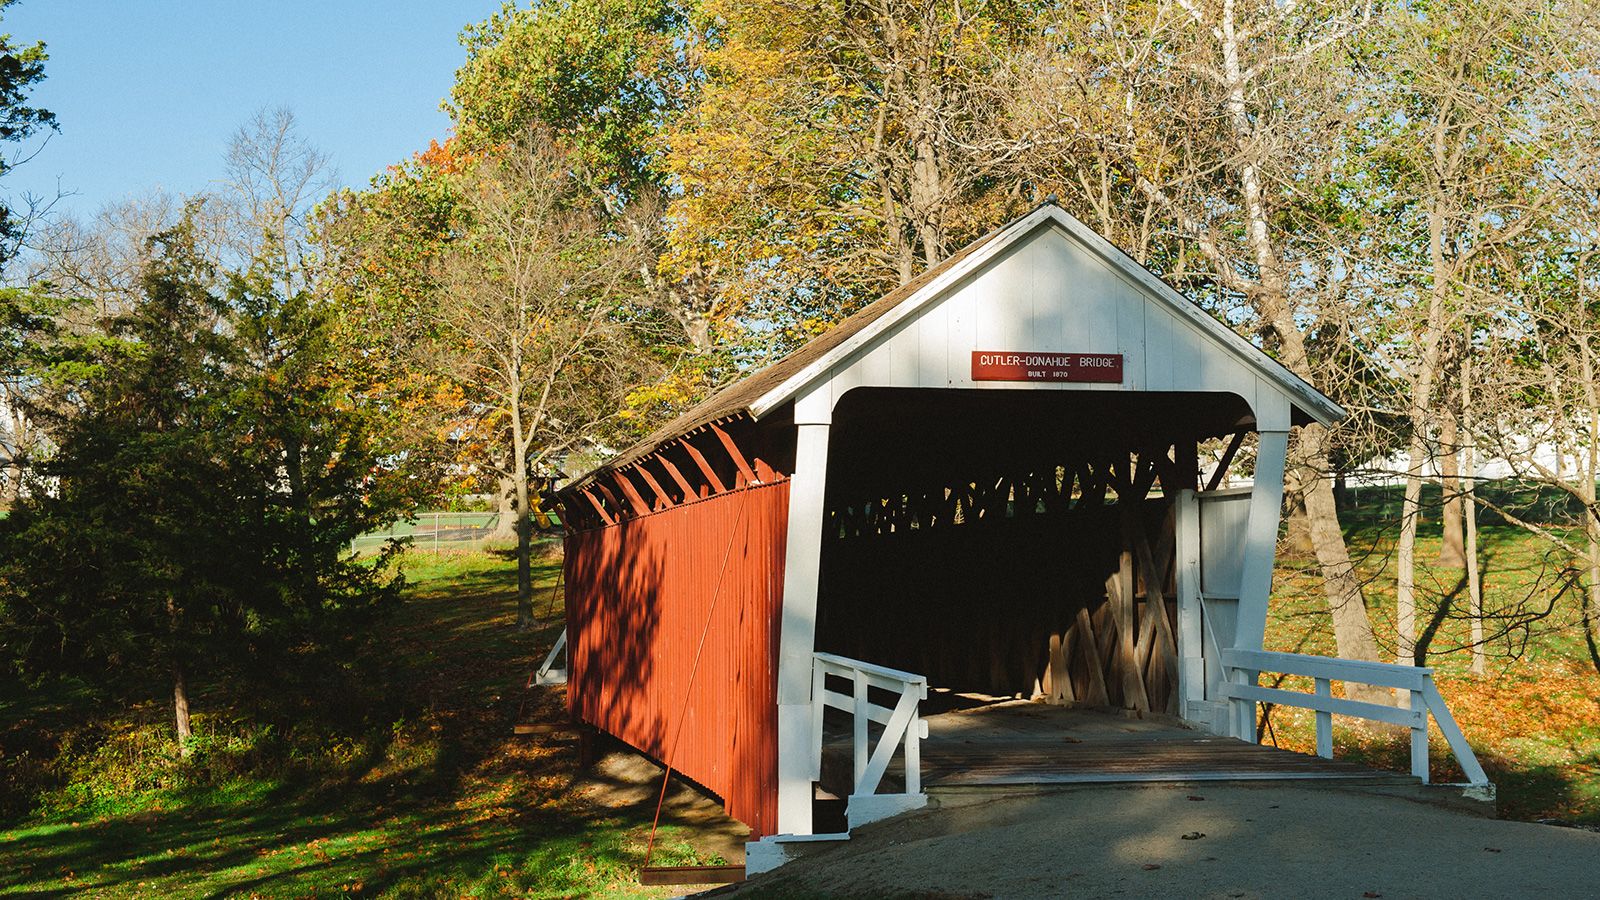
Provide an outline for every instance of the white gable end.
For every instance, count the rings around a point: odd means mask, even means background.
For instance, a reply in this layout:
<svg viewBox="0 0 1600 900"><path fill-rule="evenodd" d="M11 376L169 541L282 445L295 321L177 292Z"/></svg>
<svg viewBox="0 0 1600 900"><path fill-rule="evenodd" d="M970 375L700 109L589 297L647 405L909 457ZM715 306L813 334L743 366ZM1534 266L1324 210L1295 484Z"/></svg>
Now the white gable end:
<svg viewBox="0 0 1600 900"><path fill-rule="evenodd" d="M1019 221L961 267L929 285L887 316L755 404L758 413L792 397L806 396L809 405L825 399L830 409L845 392L857 387L881 387L1233 393L1243 399L1255 413L1259 430L1287 430L1291 405L1328 424L1342 417L1344 411L1058 209L1048 205ZM1120 358L1121 378L1114 383L977 379L974 354L1106 354Z"/></svg>

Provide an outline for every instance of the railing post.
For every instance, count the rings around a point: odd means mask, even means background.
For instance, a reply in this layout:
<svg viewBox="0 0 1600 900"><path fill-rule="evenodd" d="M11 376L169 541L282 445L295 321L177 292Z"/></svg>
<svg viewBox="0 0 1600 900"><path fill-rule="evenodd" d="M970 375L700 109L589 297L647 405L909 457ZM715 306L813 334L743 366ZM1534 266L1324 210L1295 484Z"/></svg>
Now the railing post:
<svg viewBox="0 0 1600 900"><path fill-rule="evenodd" d="M1411 767L1412 775L1421 779L1424 784L1429 783L1428 724L1428 714L1423 692L1414 688L1410 693L1410 708L1417 718L1411 729Z"/></svg>
<svg viewBox="0 0 1600 900"><path fill-rule="evenodd" d="M812 699L812 729L814 754L812 759L811 780L816 781L821 779L821 767L824 739L823 728L826 703L825 694L827 671L825 665L819 660L813 659Z"/></svg>
<svg viewBox="0 0 1600 900"><path fill-rule="evenodd" d="M1316 752L1321 758L1333 759L1332 724L1332 713L1318 710L1315 714L1316 740ZM1329 678L1315 678L1315 692L1317 696L1326 697L1331 697L1331 687Z"/></svg>
<svg viewBox="0 0 1600 900"><path fill-rule="evenodd" d="M1234 718L1234 737L1255 743L1255 704L1252 700L1235 696L1232 701ZM1244 669L1232 668L1229 673L1230 681L1235 684L1241 685L1250 684L1250 677Z"/></svg>
<svg viewBox="0 0 1600 900"><path fill-rule="evenodd" d="M905 794L917 794L922 792L920 778L920 741L923 724L921 718L914 715L906 731L904 739L904 772Z"/></svg>
<svg viewBox="0 0 1600 900"><path fill-rule="evenodd" d="M869 747L868 740L869 707L868 698L868 681L865 673L857 669L853 673L854 692L853 697L853 781L855 793L861 792L863 779L867 768Z"/></svg>

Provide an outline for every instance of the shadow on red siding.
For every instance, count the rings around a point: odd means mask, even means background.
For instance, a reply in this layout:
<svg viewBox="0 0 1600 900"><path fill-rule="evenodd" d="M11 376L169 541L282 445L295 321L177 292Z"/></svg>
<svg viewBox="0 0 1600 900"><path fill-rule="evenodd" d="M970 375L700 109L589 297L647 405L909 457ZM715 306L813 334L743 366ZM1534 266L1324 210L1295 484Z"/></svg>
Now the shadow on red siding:
<svg viewBox="0 0 1600 900"><path fill-rule="evenodd" d="M569 700L573 714L652 756L722 797L729 815L749 825L760 837L774 832L776 824L776 689L778 624L781 612L789 487L788 480L749 487L608 526L568 534L565 554L570 665Z"/></svg>

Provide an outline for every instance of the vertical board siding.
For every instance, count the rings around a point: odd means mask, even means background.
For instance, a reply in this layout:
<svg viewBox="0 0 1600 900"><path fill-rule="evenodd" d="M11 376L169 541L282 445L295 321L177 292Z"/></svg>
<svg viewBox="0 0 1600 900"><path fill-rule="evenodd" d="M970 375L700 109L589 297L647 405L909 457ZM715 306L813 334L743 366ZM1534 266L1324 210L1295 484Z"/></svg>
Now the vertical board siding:
<svg viewBox="0 0 1600 900"><path fill-rule="evenodd" d="M727 813L763 836L774 832L776 821L776 646L781 607L789 495L788 480L738 490L601 528L567 535L565 565L570 663L569 704L574 716L625 741L722 797Z"/></svg>

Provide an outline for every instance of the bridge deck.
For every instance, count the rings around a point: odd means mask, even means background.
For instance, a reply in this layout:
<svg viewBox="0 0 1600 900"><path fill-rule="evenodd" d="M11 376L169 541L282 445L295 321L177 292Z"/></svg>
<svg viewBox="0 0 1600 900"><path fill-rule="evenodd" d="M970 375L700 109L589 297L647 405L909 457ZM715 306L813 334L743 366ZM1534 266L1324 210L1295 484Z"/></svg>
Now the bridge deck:
<svg viewBox="0 0 1600 900"><path fill-rule="evenodd" d="M922 745L924 787L931 793L987 787L1087 783L1308 780L1415 783L1416 779L1353 764L1197 732L1168 717L1129 718L1114 712L1065 708L1018 700L984 702L968 700L971 704L926 715L930 736ZM847 732L830 727L824 751L823 788L839 796L849 790L851 744ZM885 789L897 790L902 784L898 761L885 779ZM936 695L924 706L938 708L954 698Z"/></svg>

